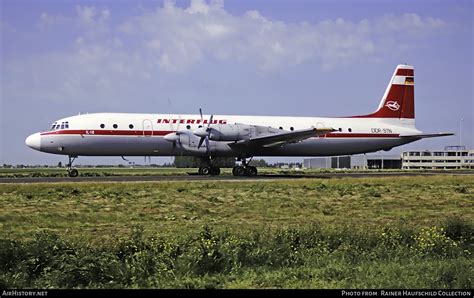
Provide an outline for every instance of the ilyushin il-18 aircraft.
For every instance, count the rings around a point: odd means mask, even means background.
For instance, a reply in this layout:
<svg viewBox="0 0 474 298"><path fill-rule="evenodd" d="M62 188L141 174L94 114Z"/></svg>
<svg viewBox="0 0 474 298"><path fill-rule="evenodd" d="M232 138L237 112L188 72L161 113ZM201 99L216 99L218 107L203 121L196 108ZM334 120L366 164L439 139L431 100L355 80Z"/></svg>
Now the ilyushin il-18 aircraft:
<svg viewBox="0 0 474 298"><path fill-rule="evenodd" d="M61 119L54 122L49 130L32 134L26 140L26 145L38 151L55 154L67 155L70 159L67 168L69 176L74 177L78 175L78 171L71 165L78 156L146 156L195 156L203 160L198 172L202 175L220 175L220 168L212 164L215 157L235 157L241 164L234 167L232 173L236 176L257 176L257 168L248 164L253 156L337 156L364 153L386 150L425 138L454 135L450 133L425 134L415 128L414 83L414 67L409 65L397 65L376 112L365 115L332 118L310 117L212 115L203 115L199 108L200 115L166 114L103 113L82 114Z"/></svg>

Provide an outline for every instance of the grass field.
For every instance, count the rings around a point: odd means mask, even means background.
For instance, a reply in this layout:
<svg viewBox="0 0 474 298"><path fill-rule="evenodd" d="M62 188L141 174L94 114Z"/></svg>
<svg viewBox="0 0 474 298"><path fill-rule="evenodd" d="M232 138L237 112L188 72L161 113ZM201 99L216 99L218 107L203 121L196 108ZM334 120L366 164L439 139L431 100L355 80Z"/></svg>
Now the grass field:
<svg viewBox="0 0 474 298"><path fill-rule="evenodd" d="M182 168L148 167L137 167L133 168L127 167L99 167L97 168L89 167L78 168L79 176L91 177L108 176L131 176L168 175L187 175L188 172L197 172L197 169L191 168ZM53 168L0 168L0 178L31 177L67 177L67 172L65 168L51 167ZM228 173L231 173L231 169L229 169Z"/></svg>
<svg viewBox="0 0 474 298"><path fill-rule="evenodd" d="M136 167L132 168L128 167L79 167L79 177L86 177L122 176L157 176L180 175L188 175L188 173L197 173L197 168L178 168L156 167ZM65 168L50 167L52 168L0 168L0 184L2 178L42 177L67 177L67 172ZM342 173L346 172L350 173L365 172L373 173L380 172L402 172L399 169L386 170L376 170L372 169L368 170L325 169L286 169L267 167L258 167L259 174L289 174L296 175L301 174L308 175L324 173ZM232 175L232 168L221 168L221 175ZM418 173L426 172L426 170L404 170L403 172ZM466 170L449 170L450 174ZM440 175L447 172L439 171Z"/></svg>
<svg viewBox="0 0 474 298"><path fill-rule="evenodd" d="M0 287L108 287L196 288L410 288L473 288L474 179L468 176L439 175L427 177L409 177L275 180L271 181L221 181L134 183L65 183L43 184L0 184Z"/></svg>

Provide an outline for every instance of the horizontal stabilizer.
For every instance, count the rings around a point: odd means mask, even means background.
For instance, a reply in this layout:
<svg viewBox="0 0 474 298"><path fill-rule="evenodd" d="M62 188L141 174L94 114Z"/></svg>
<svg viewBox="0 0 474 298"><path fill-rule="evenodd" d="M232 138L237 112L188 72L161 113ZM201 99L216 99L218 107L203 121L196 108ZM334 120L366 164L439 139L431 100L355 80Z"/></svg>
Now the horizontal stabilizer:
<svg viewBox="0 0 474 298"><path fill-rule="evenodd" d="M428 138L439 137L450 136L454 135L454 133L450 133L444 132L444 133L426 134L416 134L404 135L400 135L401 138Z"/></svg>

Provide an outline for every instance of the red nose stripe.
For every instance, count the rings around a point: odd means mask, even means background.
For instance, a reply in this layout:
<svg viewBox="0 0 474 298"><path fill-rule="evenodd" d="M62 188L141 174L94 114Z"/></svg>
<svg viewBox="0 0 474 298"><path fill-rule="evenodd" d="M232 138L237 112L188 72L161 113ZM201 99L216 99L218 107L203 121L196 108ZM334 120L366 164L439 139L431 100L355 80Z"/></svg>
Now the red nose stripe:
<svg viewBox="0 0 474 298"><path fill-rule="evenodd" d="M132 130L57 130L59 131L44 132L40 135L65 135L63 134L72 135L104 135L111 136L109 135L118 136L144 136L142 135L148 136L152 135L157 136L163 136L173 131L154 131Z"/></svg>

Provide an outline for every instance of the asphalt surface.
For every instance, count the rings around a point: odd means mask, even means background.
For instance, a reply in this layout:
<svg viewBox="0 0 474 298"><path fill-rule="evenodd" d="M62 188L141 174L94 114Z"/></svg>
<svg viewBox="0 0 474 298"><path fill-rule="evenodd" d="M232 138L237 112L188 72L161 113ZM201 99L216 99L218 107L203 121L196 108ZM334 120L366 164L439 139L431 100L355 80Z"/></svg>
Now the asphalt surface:
<svg viewBox="0 0 474 298"><path fill-rule="evenodd" d="M162 175L156 176L108 176L86 177L77 177L73 178L67 177L37 177L15 178L0 178L0 183L48 183L71 182L147 182L170 181L232 181L261 180L284 179L318 178L322 179L335 178L346 178L389 177L414 176L452 175L459 175L463 176L468 175L474 176L474 171L457 171L453 172L449 171L435 171L431 172L370 172L348 173L329 173L307 174L269 174L252 177L216 176L184 175L172 175L166 176Z"/></svg>

